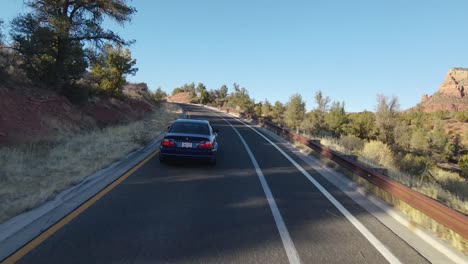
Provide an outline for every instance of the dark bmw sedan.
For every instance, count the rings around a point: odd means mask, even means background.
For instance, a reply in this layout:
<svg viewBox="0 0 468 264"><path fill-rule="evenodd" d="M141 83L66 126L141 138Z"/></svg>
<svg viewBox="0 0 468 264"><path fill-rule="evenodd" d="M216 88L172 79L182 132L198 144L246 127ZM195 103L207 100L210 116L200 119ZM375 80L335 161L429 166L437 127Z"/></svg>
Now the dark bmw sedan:
<svg viewBox="0 0 468 264"><path fill-rule="evenodd" d="M216 154L218 149L217 136L217 130L212 128L209 122L205 120L183 119L178 119L170 125L160 146L160 153L159 155L160 161L164 161L168 158L201 159L207 161L212 164L216 164Z"/></svg>

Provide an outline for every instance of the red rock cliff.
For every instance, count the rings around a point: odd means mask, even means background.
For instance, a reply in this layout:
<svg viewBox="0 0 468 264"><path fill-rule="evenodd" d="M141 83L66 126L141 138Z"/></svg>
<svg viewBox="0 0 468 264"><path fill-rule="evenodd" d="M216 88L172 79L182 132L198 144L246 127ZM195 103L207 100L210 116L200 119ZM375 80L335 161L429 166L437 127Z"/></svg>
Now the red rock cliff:
<svg viewBox="0 0 468 264"><path fill-rule="evenodd" d="M451 68L448 72L443 82L440 86L437 92L430 96L426 95L422 96L421 105L425 112L444 111L461 111L468 110L468 98L466 94L468 87L468 68Z"/></svg>

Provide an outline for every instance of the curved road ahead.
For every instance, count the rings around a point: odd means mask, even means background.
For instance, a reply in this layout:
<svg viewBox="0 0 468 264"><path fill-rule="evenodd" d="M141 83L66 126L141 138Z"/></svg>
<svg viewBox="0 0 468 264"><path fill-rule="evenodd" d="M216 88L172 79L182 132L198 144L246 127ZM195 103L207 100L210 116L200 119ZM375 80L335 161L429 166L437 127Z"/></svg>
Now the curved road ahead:
<svg viewBox="0 0 468 264"><path fill-rule="evenodd" d="M322 177L296 155L280 144L275 147L273 138L261 135L235 118L200 107L187 105L191 118L210 120L220 131L220 146L218 164L214 167L199 163L182 164L178 163L161 164L156 156L123 182L21 259L19 263L389 263L428 263L424 258L362 208ZM314 181L333 197L329 198L310 181Z"/></svg>

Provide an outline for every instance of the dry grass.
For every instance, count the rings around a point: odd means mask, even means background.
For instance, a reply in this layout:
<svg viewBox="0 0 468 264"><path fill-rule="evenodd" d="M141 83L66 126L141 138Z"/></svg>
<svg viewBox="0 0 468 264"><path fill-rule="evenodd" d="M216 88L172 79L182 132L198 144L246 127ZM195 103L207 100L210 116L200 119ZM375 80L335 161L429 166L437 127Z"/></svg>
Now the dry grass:
<svg viewBox="0 0 468 264"><path fill-rule="evenodd" d="M160 107L143 120L123 125L114 126L103 129L80 134L66 134L54 142L46 142L23 146L3 148L0 149L0 223L20 213L33 208L48 200L61 191L81 181L87 176L117 161L130 152L148 143L163 131L169 122L180 116L183 111L176 105L162 103Z"/></svg>
<svg viewBox="0 0 468 264"><path fill-rule="evenodd" d="M384 146L377 145L370 151L365 152L366 146L362 151L351 153L357 155L359 161L369 167L385 167L387 170L386 176L390 177L398 182L422 193L445 204L450 207L463 213L468 215L468 181L456 173L442 170L436 167L428 168L429 172L425 172L421 175L411 175L398 169L396 162L393 157L391 157L389 148L385 151ZM339 140L331 138L321 138L321 144L344 154L352 154L341 146ZM365 145L367 146L375 145L376 142L370 142ZM368 153L379 154L378 157L374 157ZM379 153L384 152L385 155Z"/></svg>
<svg viewBox="0 0 468 264"><path fill-rule="evenodd" d="M348 171L345 174L353 180L363 186L368 190L405 214L410 220L410 221L431 231L439 237L447 241L455 248L468 255L468 240L437 222L421 212L402 201L394 197L387 192L366 181L362 178ZM427 188L428 194L435 190L431 188ZM424 189L419 189L417 190L424 193Z"/></svg>

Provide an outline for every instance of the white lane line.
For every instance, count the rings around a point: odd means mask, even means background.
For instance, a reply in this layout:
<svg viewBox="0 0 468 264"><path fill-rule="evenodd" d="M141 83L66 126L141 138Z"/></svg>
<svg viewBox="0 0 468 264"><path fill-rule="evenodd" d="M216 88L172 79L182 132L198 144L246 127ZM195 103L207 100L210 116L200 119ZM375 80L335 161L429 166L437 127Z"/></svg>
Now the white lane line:
<svg viewBox="0 0 468 264"><path fill-rule="evenodd" d="M273 142L248 124L236 118L239 121L251 129L266 140L273 146L297 168L323 195L346 217L358 230L390 263L394 264L401 263L373 234L361 223L357 219L317 181L304 169L287 154L279 147Z"/></svg>
<svg viewBox="0 0 468 264"><path fill-rule="evenodd" d="M252 152L244 139L235 127L231 123L221 116L216 114L221 118L228 124L232 127L239 137L245 148L255 168L255 170L259 179L272 213L284 247L290 264L301 264L300 259L293 242L287 229L283 219L273 196L266 180Z"/></svg>

